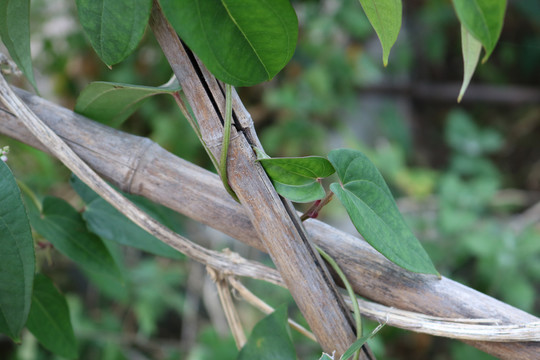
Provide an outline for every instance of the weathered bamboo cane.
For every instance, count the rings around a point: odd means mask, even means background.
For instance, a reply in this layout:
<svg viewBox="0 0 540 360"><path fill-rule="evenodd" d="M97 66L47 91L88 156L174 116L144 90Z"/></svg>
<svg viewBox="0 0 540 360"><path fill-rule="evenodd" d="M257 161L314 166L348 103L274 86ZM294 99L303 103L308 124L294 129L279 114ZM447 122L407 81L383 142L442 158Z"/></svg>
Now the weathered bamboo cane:
<svg viewBox="0 0 540 360"><path fill-rule="evenodd" d="M231 198L216 175L173 155L148 139L128 134L105 126L87 119L49 101L19 89L14 89L19 97L50 127L68 143L75 152L100 174L125 191L143 196L177 211L197 221L210 226L262 251L266 251L243 207ZM305 224L308 235L337 261L350 280L355 290L359 295L385 305L435 316L459 318L482 318L499 319L501 324L514 324L536 322L540 320L536 317L444 277L439 281L405 271L391 263L373 249L364 240L338 230L317 220L308 220ZM502 359L537 359L540 352L540 342L518 342L500 343L480 341L468 341L471 345ZM0 109L0 133L42 150L46 149L17 119Z"/></svg>

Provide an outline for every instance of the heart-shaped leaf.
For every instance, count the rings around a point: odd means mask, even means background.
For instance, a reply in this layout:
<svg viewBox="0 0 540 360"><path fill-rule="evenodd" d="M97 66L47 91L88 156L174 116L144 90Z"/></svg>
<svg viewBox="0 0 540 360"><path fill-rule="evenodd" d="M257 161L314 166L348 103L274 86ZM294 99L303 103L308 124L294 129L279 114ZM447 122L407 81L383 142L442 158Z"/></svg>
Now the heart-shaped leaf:
<svg viewBox="0 0 540 360"><path fill-rule="evenodd" d="M482 44L471 35L463 25L461 27L462 50L462 54L464 65L464 76L462 86L459 93L458 98L458 102L460 102L468 86L475 71L480 55Z"/></svg>
<svg viewBox="0 0 540 360"><path fill-rule="evenodd" d="M383 62L385 67L388 63L388 59L390 51L397 39L400 30L402 18L402 4L401 0L359 0L362 7L379 38L383 49Z"/></svg>
<svg viewBox="0 0 540 360"><path fill-rule="evenodd" d="M247 342L241 350L237 358L239 360L255 359L262 360L285 360L296 359L296 353L290 337L287 319L287 313L286 306L279 306L275 311L264 318L255 325Z"/></svg>
<svg viewBox="0 0 540 360"><path fill-rule="evenodd" d="M43 346L52 352L66 358L72 359L77 357L77 345L70 318L69 309L65 298L55 287L51 280L42 274L38 274L35 278L31 310L28 318L27 327Z"/></svg>
<svg viewBox="0 0 540 360"><path fill-rule="evenodd" d="M482 61L485 62L489 58L497 43L503 26L504 18L507 2L506 0L453 0L454 7L461 23L475 38L481 42L485 49L486 53Z"/></svg>
<svg viewBox="0 0 540 360"><path fill-rule="evenodd" d="M332 175L335 171L330 162L325 158L316 156L283 158L270 158L265 154L261 150L257 149L258 158L273 183L276 190L279 194L295 202L309 202L321 199L325 196L325 191L319 180Z"/></svg>
<svg viewBox="0 0 540 360"><path fill-rule="evenodd" d="M35 89L36 87L32 65L30 45L30 0L2 0L0 3L0 37L8 50L12 58L19 68L24 74Z"/></svg>
<svg viewBox="0 0 540 360"><path fill-rule="evenodd" d="M132 53L139 43L144 33L151 12L152 0L76 0L78 15L84 31L97 54L106 65L110 66L120 62Z"/></svg>
<svg viewBox="0 0 540 360"><path fill-rule="evenodd" d="M77 100L75 108L75 112L110 126L115 127L119 126L132 114L139 108L148 97L160 94L173 94L181 90L180 86L176 80L173 84L159 87L155 87L143 86L119 83L103 82L94 82L90 84L82 91Z"/></svg>
<svg viewBox="0 0 540 360"><path fill-rule="evenodd" d="M165 14L178 34L218 79L235 86L249 86L272 79L289 61L295 50L298 34L298 23L295 11L288 0L160 0Z"/></svg>
<svg viewBox="0 0 540 360"><path fill-rule="evenodd" d="M35 265L34 246L30 226L18 186L8 166L0 159L0 286L0 333L4 333L16 341L20 340L19 335L26 321L30 308Z"/></svg>
<svg viewBox="0 0 540 360"><path fill-rule="evenodd" d="M68 203L62 199L51 197L46 197L43 202L43 209L41 215L36 208L29 210L29 217L33 228L41 235L54 245L56 249L85 269L106 274L110 276L121 277L118 268L107 248L99 237L91 233L87 230L86 225L80 214Z"/></svg>
<svg viewBox="0 0 540 360"><path fill-rule="evenodd" d="M438 274L429 257L418 240L407 226L396 205L392 195L382 176L377 169L365 155L358 151L346 149L338 149L330 152L328 158L335 168L341 183L333 183L330 187L345 207L355 227L368 243L394 263L410 271L421 273Z"/></svg>

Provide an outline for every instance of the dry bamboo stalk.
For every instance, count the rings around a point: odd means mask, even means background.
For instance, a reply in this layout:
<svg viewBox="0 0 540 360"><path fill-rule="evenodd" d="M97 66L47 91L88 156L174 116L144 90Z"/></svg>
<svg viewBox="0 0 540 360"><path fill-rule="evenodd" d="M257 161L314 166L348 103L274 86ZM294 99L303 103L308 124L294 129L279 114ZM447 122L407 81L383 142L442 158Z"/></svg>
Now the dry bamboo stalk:
<svg viewBox="0 0 540 360"><path fill-rule="evenodd" d="M210 267L207 267L207 271L216 285L221 304L231 331L235 340L237 348L240 349L244 346L247 341L241 322L239 315L232 299L227 278L221 273Z"/></svg>
<svg viewBox="0 0 540 360"><path fill-rule="evenodd" d="M258 249L265 251L243 208L229 196L216 175L171 154L149 140L112 129L87 119L53 103L14 87L15 93L87 163L98 172L125 191L143 196L177 211L199 222L206 224ZM353 287L358 294L384 305L446 318L498 318L502 324L521 324L539 322L538 318L444 277L441 281L429 282L422 281L422 276L412 274L393 265L362 240L316 220L307 220L305 226L312 239L335 259L351 281ZM536 359L540 349L540 344L530 342L512 343L468 342L486 352L503 359ZM0 132L39 149L47 151L43 144L32 135L19 120L4 111L0 111Z"/></svg>
<svg viewBox="0 0 540 360"><path fill-rule="evenodd" d="M347 308L320 256L309 241L301 223L291 204L276 193L262 166L256 162L252 146L260 146L250 116L236 95L233 108L235 122L231 136L227 165L229 183L240 200L258 235L283 278L295 301L322 347L327 352L336 351L337 356L341 356L356 339L354 325ZM202 138L216 159L220 159L221 147L223 140L223 124L225 103L223 87L182 43L162 13L158 1L154 0L150 24L155 35L182 87L184 93L198 122Z"/></svg>

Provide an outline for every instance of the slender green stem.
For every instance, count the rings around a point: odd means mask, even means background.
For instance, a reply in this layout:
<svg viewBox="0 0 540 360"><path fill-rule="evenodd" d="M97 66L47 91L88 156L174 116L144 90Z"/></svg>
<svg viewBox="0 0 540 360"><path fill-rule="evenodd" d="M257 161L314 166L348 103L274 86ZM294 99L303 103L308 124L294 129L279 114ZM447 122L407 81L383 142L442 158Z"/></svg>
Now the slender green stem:
<svg viewBox="0 0 540 360"><path fill-rule="evenodd" d="M224 127L222 148L219 169L220 176L222 180L223 184L225 188L234 199L238 201L238 197L237 196L232 189L229 184L227 174L227 161L232 121L232 86L229 84L225 84L225 96L226 100L225 119Z"/></svg>
<svg viewBox="0 0 540 360"><path fill-rule="evenodd" d="M340 278L345 286L345 287L353 305L353 309L357 332L357 339L360 339L362 336L362 323L360 311L358 304L356 300L356 296L349 281L335 260L322 249L319 246L315 245L315 247L319 253L330 265ZM355 353L354 360L358 359L360 354L360 349Z"/></svg>

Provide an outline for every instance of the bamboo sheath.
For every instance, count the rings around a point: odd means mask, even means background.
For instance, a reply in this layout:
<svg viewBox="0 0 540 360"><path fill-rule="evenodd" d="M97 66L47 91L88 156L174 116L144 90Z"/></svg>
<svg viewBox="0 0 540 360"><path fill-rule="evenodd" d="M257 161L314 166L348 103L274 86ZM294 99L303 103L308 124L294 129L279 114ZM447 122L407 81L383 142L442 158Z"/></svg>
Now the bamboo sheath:
<svg viewBox="0 0 540 360"><path fill-rule="evenodd" d="M86 162L101 175L126 192L140 195L177 211L199 222L210 226L262 251L266 251L243 207L232 199L225 190L218 176L171 154L150 140L116 130L87 119L51 102L14 87L16 94ZM335 259L346 274L357 294L384 305L441 317L498 319L500 324L518 324L539 321L536 317L444 277L440 280L427 276L410 273L394 265L359 238L343 232L319 221L311 219L305 222L306 230L311 239ZM540 342L520 342L502 343L470 341L471 345L502 359L539 359ZM0 110L0 133L42 150L47 150L16 118Z"/></svg>

